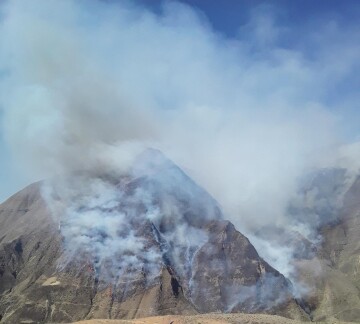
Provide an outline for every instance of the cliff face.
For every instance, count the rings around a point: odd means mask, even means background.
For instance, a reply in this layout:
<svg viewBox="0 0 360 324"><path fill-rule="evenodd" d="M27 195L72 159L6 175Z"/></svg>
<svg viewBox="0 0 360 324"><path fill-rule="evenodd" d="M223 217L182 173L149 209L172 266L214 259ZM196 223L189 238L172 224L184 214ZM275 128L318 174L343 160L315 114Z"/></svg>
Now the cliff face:
<svg viewBox="0 0 360 324"><path fill-rule="evenodd" d="M167 314L193 314L207 312L251 312L274 313L294 318L307 318L292 296L290 283L277 271L261 259L247 238L237 231L231 223L222 219L221 211L214 200L172 163L156 155L156 163L136 165L136 177L132 174L111 183L112 188L123 193L116 197L116 203L108 201L100 206L87 206L87 200L81 197L81 204L71 209L71 215L65 207L64 215L58 214L52 216L40 192L41 184L34 184L19 192L0 206L0 315L3 323L40 322L68 322L90 318L131 318ZM88 224L88 216L101 210L102 226ZM123 227L114 222L119 216L124 218ZM139 191L148 193L146 203L142 194L139 202ZM79 228L79 224L86 224L86 228ZM55 197L61 201L61 194ZM86 217L87 222L79 223ZM135 256L133 251L140 251ZM141 158L147 160L149 155Z"/></svg>

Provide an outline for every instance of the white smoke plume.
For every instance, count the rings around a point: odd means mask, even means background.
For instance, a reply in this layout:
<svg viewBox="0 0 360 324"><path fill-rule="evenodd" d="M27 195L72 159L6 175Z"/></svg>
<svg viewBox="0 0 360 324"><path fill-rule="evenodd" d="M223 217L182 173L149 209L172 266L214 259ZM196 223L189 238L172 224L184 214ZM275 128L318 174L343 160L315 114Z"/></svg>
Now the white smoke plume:
<svg viewBox="0 0 360 324"><path fill-rule="evenodd" d="M63 270L72 265L74 260L91 267L98 282L106 285L110 283L119 288L125 286L128 291L132 284L140 281L145 285L153 284L159 277L164 266L175 270L177 275L185 279L185 284L190 286L192 261L197 249L207 242L208 236L205 230L201 228L205 221L222 218L216 201L200 188L177 167L158 151L148 149L137 157L128 169L109 174L107 169L102 173L76 172L46 181L43 187L43 196L47 202L62 234L65 253L59 268Z"/></svg>
<svg viewBox="0 0 360 324"><path fill-rule="evenodd" d="M278 26L275 13L267 7L254 11L250 21L239 26L238 36L232 39L215 32L208 21L188 6L175 2L165 2L160 13L156 14L131 2L33 0L6 1L1 5L0 44L0 89L4 136L20 169L35 179L67 176L79 171L94 175L81 184L65 182L58 190L67 205L67 217L72 220L71 227L63 225L64 234L74 238L70 245L85 244L96 250L99 246L82 241L98 219L109 238L115 223L127 224L128 216L109 213L105 217L97 207L111 210L121 194L99 176L105 174L123 175L132 166L135 157L147 147L156 147L183 168L219 202L225 214L241 231L249 236L261 255L281 272L290 276L294 250L285 251L271 241L271 234L266 240L257 233L260 228L274 227L281 230L295 230L313 241L313 232L319 222L299 212L296 217L289 211L289 204L302 205L298 184L304 175L319 167L349 167L354 175L358 172L357 144L339 149L345 140L341 108L353 108L354 97L346 98L346 107L328 103L336 82L351 76L357 63L359 46L350 41L359 37L356 31L348 31L345 37L341 26L320 24L309 38L316 43L316 55L307 55L305 37L299 40L299 47L283 47L279 41L283 34L291 32ZM144 243L136 240L136 234L129 231L126 239L116 242L122 252L130 242L139 259L144 251ZM106 255L114 244L107 240L101 247ZM157 251L147 251L149 259L158 260ZM86 203L88 210L73 216ZM176 231L183 231L180 224Z"/></svg>

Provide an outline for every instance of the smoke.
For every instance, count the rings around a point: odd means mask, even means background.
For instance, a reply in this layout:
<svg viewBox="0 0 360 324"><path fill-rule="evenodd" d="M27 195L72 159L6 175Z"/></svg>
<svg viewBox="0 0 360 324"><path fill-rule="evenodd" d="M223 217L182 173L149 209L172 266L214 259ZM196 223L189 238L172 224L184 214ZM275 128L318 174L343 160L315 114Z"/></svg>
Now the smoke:
<svg viewBox="0 0 360 324"><path fill-rule="evenodd" d="M145 209L141 203L148 200L144 193L137 191L132 195L128 195L119 188L120 184L115 184L105 179L93 178L86 175L80 176L75 175L61 183L48 183L44 188L44 196L53 213L59 221L59 229L64 239L64 259L59 265L60 269L64 269L74 260L80 259L93 267L98 280L113 283L132 281L142 273L146 275L146 281L151 282L159 273L161 266L161 251L144 236L145 229L140 233L139 227L147 228L149 224L145 221L158 211L154 207ZM138 211L144 209L143 213Z"/></svg>
<svg viewBox="0 0 360 324"><path fill-rule="evenodd" d="M289 299L288 291L283 289L281 286L279 278L274 276L271 274L265 274L261 279L262 283L261 290L259 285L254 285L248 286L236 284L228 287L226 293L228 296L228 312L235 312L233 311L241 312L241 306L246 303L250 312L257 313L261 312L265 310L268 311L275 307L284 303Z"/></svg>
<svg viewBox="0 0 360 324"><path fill-rule="evenodd" d="M64 254L58 269L63 270L73 265L74 261L89 265L93 270L97 282L103 285L113 284L119 290L125 286L125 291L129 292L139 281L146 286L158 281L163 266L172 267L181 278L190 285L192 260L196 252L208 239L208 233L200 227L207 221L220 218L220 212L216 202L170 161L159 152L154 150L147 150L135 158L133 164L125 171L109 174L107 169L103 173L75 172L66 176L46 181L43 187L43 195L57 222L63 239Z"/></svg>
<svg viewBox="0 0 360 324"><path fill-rule="evenodd" d="M128 269L134 263L149 260L155 274L160 251L146 250L146 245L130 227L134 206L120 213L114 205L119 199L132 205L115 184L103 179L108 175L121 176L130 171L137 156L147 147L157 148L179 165L218 201L226 216L244 233L250 237L261 255L281 272L291 276L294 247L282 248L273 235L260 233L260 229L273 228L288 233L298 232L311 242L315 242L314 232L319 224L329 220L317 208L320 195L308 189L305 199L299 182L306 175L321 167L331 168L339 167L351 170L344 178L349 179L358 173L358 143L344 146L348 111L355 108L356 95L333 96L338 84L351 80L358 70L359 47L350 40L359 38L358 32L336 23L311 22L304 34L280 26L274 8L260 7L254 11L249 21L240 25L237 37L228 38L214 31L208 21L188 6L175 2L165 2L158 14L130 2L115 3L102 1L43 0L29 1L16 0L3 3L0 30L0 89L4 137L21 171L37 179L57 176L58 183L54 194L47 188L50 205L61 209L51 197L57 194L66 205L64 223L61 227L71 253L77 253L75 247L81 244L89 247L88 253L108 257L117 253L131 251L133 263L121 264L122 269ZM168 236L179 237L178 232L187 231L194 243L180 243L191 250L205 238L188 229L179 221ZM155 217L156 209L151 203L140 216L140 223ZM130 199L143 204L147 198L138 192ZM115 225L130 229L126 234L113 233ZM298 38L297 46L289 46L283 39ZM313 199L311 207L304 211L305 200ZM335 201L322 199L326 210ZM82 171L83 175L69 181L68 177ZM102 230L92 234L94 223ZM309 209L316 210L315 217Z"/></svg>

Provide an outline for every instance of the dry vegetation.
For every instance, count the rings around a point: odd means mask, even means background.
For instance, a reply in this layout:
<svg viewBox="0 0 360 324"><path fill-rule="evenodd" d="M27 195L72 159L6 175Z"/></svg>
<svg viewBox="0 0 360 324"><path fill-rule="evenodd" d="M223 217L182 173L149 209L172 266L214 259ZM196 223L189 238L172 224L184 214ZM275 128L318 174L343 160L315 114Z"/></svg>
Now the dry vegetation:
<svg viewBox="0 0 360 324"><path fill-rule="evenodd" d="M299 324L304 322L297 321L274 315L254 314L202 314L204 315L182 316L178 316L172 315L151 317L131 320L114 320L98 319L76 322L79 324L226 324L230 323L233 324L281 324ZM325 322L328 323L333 323L344 324L350 322L341 322L334 320Z"/></svg>

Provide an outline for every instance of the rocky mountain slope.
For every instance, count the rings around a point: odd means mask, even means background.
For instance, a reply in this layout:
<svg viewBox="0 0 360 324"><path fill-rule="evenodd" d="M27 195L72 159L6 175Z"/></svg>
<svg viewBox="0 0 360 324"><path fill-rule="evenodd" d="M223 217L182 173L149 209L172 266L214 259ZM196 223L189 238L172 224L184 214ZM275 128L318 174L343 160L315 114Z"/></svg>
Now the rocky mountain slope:
<svg viewBox="0 0 360 324"><path fill-rule="evenodd" d="M333 319L360 322L360 202L360 178L357 178L346 192L344 196L342 206L337 212L336 218L331 222L320 227L321 241L318 245L317 253L311 258L307 259L297 259L297 265L299 279L312 288L309 293L305 298L308 304L311 316L313 320Z"/></svg>
<svg viewBox="0 0 360 324"><path fill-rule="evenodd" d="M282 244L295 246L294 262L297 284L308 287L301 298L296 300L293 296L291 283L261 258L249 240L225 220L216 201L170 161L156 151L148 151L137 159L130 172L120 176L79 174L54 184L35 183L16 194L0 205L0 323L48 323L70 322L88 319L129 319L168 314L192 315L215 312L236 313L240 312L275 314L298 320L360 321L360 178L353 181L342 197L342 203L338 204L333 193L339 191L344 177L338 171L330 184L323 179L319 182L323 188L316 188L317 194L328 201L315 214L331 222L316 220L321 240L315 244L298 235L288 243L287 236L277 233ZM235 321L239 318L210 315L199 320ZM175 318L181 321L198 321L198 317ZM262 320L272 323L274 317L263 317Z"/></svg>
<svg viewBox="0 0 360 324"><path fill-rule="evenodd" d="M93 318L135 318L166 314L193 314L211 312L252 312L277 314L296 319L308 319L307 315L292 296L291 283L262 259L247 238L237 231L231 223L224 220L216 201L198 186L177 167L157 152L151 151L138 158L131 172L118 178L106 175L92 175L91 182L84 180L84 175L74 176L63 186L53 186L51 193L40 183L33 184L16 194L0 205L0 323L37 323L68 322Z"/></svg>

